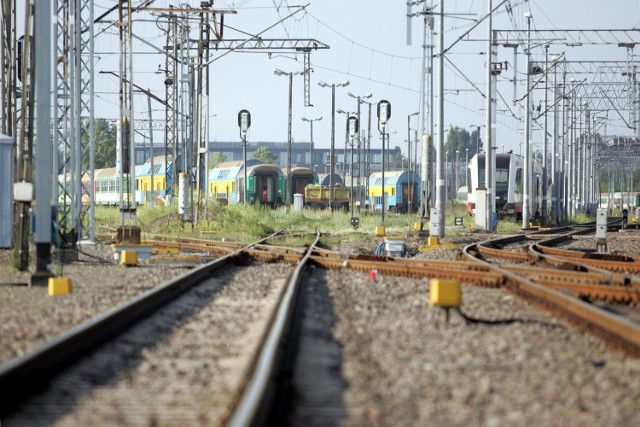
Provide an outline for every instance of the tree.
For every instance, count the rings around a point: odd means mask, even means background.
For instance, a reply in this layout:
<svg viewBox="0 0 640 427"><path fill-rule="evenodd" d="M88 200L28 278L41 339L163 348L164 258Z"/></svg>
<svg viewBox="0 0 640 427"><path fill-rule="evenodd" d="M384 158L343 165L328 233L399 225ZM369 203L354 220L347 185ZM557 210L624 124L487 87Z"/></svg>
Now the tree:
<svg viewBox="0 0 640 427"><path fill-rule="evenodd" d="M482 137L478 133L479 128L475 127L471 134L470 141L469 154L469 158L473 157L476 153L484 151L483 142Z"/></svg>
<svg viewBox="0 0 640 427"><path fill-rule="evenodd" d="M389 169L398 169L398 170L402 168L402 162L403 158L402 153L398 151L391 156L389 160Z"/></svg>
<svg viewBox="0 0 640 427"><path fill-rule="evenodd" d="M111 167L115 167L116 163L116 147L117 129L115 123L104 119L96 119L94 126L95 130L94 145L95 149L94 154L95 168L99 169ZM88 158L89 152L83 154L83 163L88 166L89 160ZM85 132L82 136L84 143L88 143L88 136Z"/></svg>
<svg viewBox="0 0 640 427"><path fill-rule="evenodd" d="M266 164L277 164L277 159L270 149L266 147L261 147L254 151L251 158L259 160Z"/></svg>
<svg viewBox="0 0 640 427"><path fill-rule="evenodd" d="M224 154L220 152L214 152L209 158L209 163L208 168L214 168L219 164L224 162L227 161L227 156Z"/></svg>
<svg viewBox="0 0 640 427"><path fill-rule="evenodd" d="M449 153L449 158L452 159L455 157L455 151L457 150L461 153L466 153L465 149L469 149L469 155L472 156L475 152L475 137L473 145L471 142L471 137L465 128L455 127L450 127L444 149L445 153Z"/></svg>

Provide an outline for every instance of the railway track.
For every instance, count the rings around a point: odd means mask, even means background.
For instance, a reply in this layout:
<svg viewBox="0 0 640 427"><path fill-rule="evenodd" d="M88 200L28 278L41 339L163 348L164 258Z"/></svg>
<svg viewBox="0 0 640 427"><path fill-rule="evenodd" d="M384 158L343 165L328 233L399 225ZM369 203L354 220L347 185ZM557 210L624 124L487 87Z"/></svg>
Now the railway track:
<svg viewBox="0 0 640 427"><path fill-rule="evenodd" d="M449 261L397 259L367 255L346 255L317 248L317 241L308 249L278 247L274 248L259 242L222 256L221 260L238 263L240 251L247 257L269 263L282 263L296 265L287 282L283 280L276 297L271 296L272 307L263 311L263 323L269 326L267 332L253 332L255 341L241 352L253 355L245 363L246 369L237 369L241 378L233 388L225 382L217 387L226 389L215 394L215 400L225 403L223 408L217 409L216 422L232 425L247 425L258 419L282 421L301 399L286 393L294 383L296 392L311 396L332 394L326 390L339 389L340 377L332 378L338 385L323 384L323 391L304 391L304 387L318 386L318 375L309 375L308 372L323 373L322 378L329 377L339 363L318 351L333 347L330 323L305 325L308 319L317 319L332 309L329 295L322 296L325 305L307 302L311 298L300 284L304 277L305 281L314 280L314 274L304 273L315 266L338 270L347 269L388 276L452 279L482 287L505 288L603 338L615 346L635 355L640 354L639 329L637 313L637 284L632 276L598 267L579 265L580 257L561 258L558 253L542 253L537 247L552 248L554 241L562 242L561 232L569 233L577 230L556 230L533 235L503 238L467 246L461 254L467 260ZM21 362L24 366L15 371L4 365L0 371L0 398L3 402L0 414L4 415L24 401L24 397L49 382L52 374L82 358L79 348L94 348L100 344L86 343L87 335L68 339L65 347L30 355ZM202 374L204 368L195 364L196 360L211 358L211 354L197 354L185 360L175 351L164 357L169 365L178 358L178 377L192 371ZM85 333L92 337L99 330L108 336L117 334L121 325L129 320L103 324L102 317L84 326ZM167 292L163 299L173 299L189 287L182 276L175 281L177 288ZM223 269L212 262L193 270L199 277ZM96 363L80 369L80 375L92 377L90 371L101 363ZM223 347L233 346L232 334L224 336ZM158 371L157 363L145 367L146 373ZM305 311L314 305L321 307L319 312L311 314ZM216 371L208 375L225 379L224 372ZM102 388L112 380L94 379ZM148 419L154 422L166 419L157 414ZM233 306L247 312L246 306L236 301ZM273 406L274 402L287 402L288 408ZM194 410L201 418L197 423L211 416ZM133 319L147 316L136 312L132 309ZM337 420L346 413L340 409L335 415ZM329 403L327 412L341 405ZM497 264L490 262L492 258L506 260ZM302 371L306 372L306 380L296 376ZM73 412L71 403L62 411ZM219 364L237 364L227 359ZM617 258L602 261L626 262ZM317 361L324 358L324 365L318 366ZM294 355L282 353L293 349ZM186 243L199 245L203 243L191 241ZM147 345L142 353L154 346ZM141 303L146 306L160 303ZM201 379L209 387L211 382ZM66 383L75 384L73 378ZM580 234L588 232L581 228Z"/></svg>
<svg viewBox="0 0 640 427"><path fill-rule="evenodd" d="M209 375L213 379L222 365L228 365L243 378L244 372L240 366L252 366L250 361L239 362L237 354L250 354L263 338L261 332L254 332L253 322L269 324L273 306L279 305L282 289L291 270L274 264L258 267L237 266L250 259L267 259L271 261L297 262L298 258L281 249L269 256L263 239L190 271L53 339L32 353L6 363L0 367L0 416L8 422L36 422L52 423L63 418L80 424L87 414L76 414L75 404L108 412L103 403L91 404L92 394L101 401L113 399L113 411L129 409L126 398L108 397L112 389L135 389L134 385L142 387L140 395L145 395L154 382L135 380L139 376L159 376L166 372L176 380L194 370L205 378L192 378L194 393L203 392L198 382L207 382L207 363L216 365ZM212 312L205 319L205 329L219 329L220 336L213 335L213 348L203 341L182 343L178 348L170 346L175 337L204 327L188 324L191 318L207 311ZM226 407L218 408L216 414L194 410L203 419L179 418L188 423L216 423L228 415L233 390L224 390L219 400L226 403ZM119 420L124 423L153 423L155 419L171 419L171 413L162 416L162 410L153 409L146 419L141 404L133 418ZM238 280L225 271L231 269L245 271L251 276ZM226 283L235 280L246 285L235 298L232 293L237 286ZM245 338L252 338L253 344L237 343L239 333ZM169 355L157 355L150 360L145 356L156 351L168 351ZM211 277L228 274L225 282ZM113 422L112 414L104 414L104 421ZM218 360L217 356L226 351L232 354ZM151 399L150 408L163 407ZM198 348L191 357L182 353ZM213 301L215 309L206 308ZM167 388L173 383L164 379ZM189 392L190 384L183 392Z"/></svg>
<svg viewBox="0 0 640 427"><path fill-rule="evenodd" d="M552 246L570 239L572 235L581 235L591 232L582 226L579 230L565 230L561 235L540 239L536 236L535 242L528 236L513 236L470 245L464 249L463 254L467 259L480 262L495 271L501 271L504 279L502 286L530 301L550 310L556 314L569 320L580 327L601 337L614 346L635 355L640 355L640 325L627 314L617 314L612 310L603 308L602 304L625 305L637 309L640 299L640 288L638 279L628 274L616 272L634 273L637 261L628 257L595 256L585 263L586 256L572 251L557 249ZM515 250L503 247L520 243L525 250ZM494 260L508 260L506 264Z"/></svg>

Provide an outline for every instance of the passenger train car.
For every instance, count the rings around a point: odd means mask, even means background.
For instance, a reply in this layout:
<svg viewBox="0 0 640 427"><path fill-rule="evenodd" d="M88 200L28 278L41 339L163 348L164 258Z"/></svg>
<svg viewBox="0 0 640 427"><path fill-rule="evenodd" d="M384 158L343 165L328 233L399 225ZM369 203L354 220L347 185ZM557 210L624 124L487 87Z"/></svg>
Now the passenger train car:
<svg viewBox="0 0 640 427"><path fill-rule="evenodd" d="M303 167L296 167L291 169L291 192L289 200L293 201L293 195L297 193L298 194L305 194L305 187L310 184L318 184L319 182L318 174L309 168ZM286 168L282 170L286 176Z"/></svg>
<svg viewBox="0 0 640 427"><path fill-rule="evenodd" d="M405 213L409 211L409 202L411 199L412 211L416 212L420 204L421 184L419 175L413 171L410 173L407 171L387 171L384 175L384 185L382 185L382 172L374 172L369 178L369 191L367 196L369 201L369 206L371 206L376 210L382 210L382 195L383 191L387 194L388 210L394 212Z"/></svg>
<svg viewBox="0 0 640 427"><path fill-rule="evenodd" d="M172 163L173 164L170 156L167 157L167 161L165 163L165 156L157 156L153 158L153 166L150 158L140 168L136 170L136 180L137 184L136 193L136 201L139 203L156 203L161 200L165 200L167 184L167 178L171 184Z"/></svg>
<svg viewBox="0 0 640 427"><path fill-rule="evenodd" d="M496 153L495 170L495 203L498 216L502 218L507 217L522 218L524 175L524 157L511 153ZM468 189L467 210L470 215L475 214L476 196L476 189L485 187L485 153L476 154L470 161L467 168L469 188ZM542 212L542 168L537 162L533 162L533 173L534 179L532 183L532 211L538 213ZM549 189L547 194L551 194Z"/></svg>
<svg viewBox="0 0 640 427"><path fill-rule="evenodd" d="M279 167L274 165L264 164L257 160L247 160L247 203L253 203L257 202L274 207L284 202L285 175ZM230 161L221 163L210 171L208 183L210 195L224 204L244 203L244 161Z"/></svg>

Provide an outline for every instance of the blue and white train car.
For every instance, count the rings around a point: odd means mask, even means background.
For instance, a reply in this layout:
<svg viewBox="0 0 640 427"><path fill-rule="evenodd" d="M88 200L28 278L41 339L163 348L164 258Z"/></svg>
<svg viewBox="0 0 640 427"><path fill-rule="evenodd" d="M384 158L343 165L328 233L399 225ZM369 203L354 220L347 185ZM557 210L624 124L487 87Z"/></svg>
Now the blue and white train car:
<svg viewBox="0 0 640 427"><path fill-rule="evenodd" d="M373 206L375 210L382 210L382 197L383 191L387 196L387 210L394 212L405 213L409 211L409 205L411 205L411 211L416 212L420 204L420 196L421 192L420 185L421 183L419 175L413 171L385 171L384 178L384 186L382 182L382 172L374 172L369 178L369 190L367 196L369 202L369 206Z"/></svg>

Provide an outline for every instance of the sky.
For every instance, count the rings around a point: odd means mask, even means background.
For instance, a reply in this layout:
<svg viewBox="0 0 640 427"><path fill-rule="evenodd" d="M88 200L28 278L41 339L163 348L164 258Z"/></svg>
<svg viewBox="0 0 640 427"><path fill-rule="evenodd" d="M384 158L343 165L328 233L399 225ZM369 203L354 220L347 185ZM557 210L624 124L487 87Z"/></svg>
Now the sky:
<svg viewBox="0 0 640 427"><path fill-rule="evenodd" d="M311 107L304 107L302 75L293 76L292 135L294 142L308 142L310 135L309 123L302 121L301 117L324 119L314 124L314 143L320 147L329 147L331 136L331 89L318 86L318 82L335 83L349 81L349 86L336 88L336 108L352 112L357 109L357 101L346 94L363 95L372 93L371 101L388 100L393 108L388 125L392 145L407 151L407 115L423 110L420 103L423 17L412 17L412 45L407 45L407 7L404 1L376 0L314 0L307 3L279 0L215 0L214 8L236 10L237 14L225 16L224 38L244 38L273 26L261 36L265 38L287 38L314 39L329 45L330 49L313 51L311 55ZM292 53L225 53L213 52L211 68L210 105L210 141L240 141L236 115L243 109L250 110L252 119L247 141L286 142L288 119L288 77L274 75L275 68L290 73L303 70L303 56ZM531 13L531 29L623 29L640 28L640 0L613 0L606 3L594 0L510 0L511 14L503 4L494 15L493 28L502 30L527 29L526 13ZM444 127L457 126L472 130L471 126L486 124L484 92L486 85L487 24L485 20L446 54ZM496 146L517 151L523 138L523 102L513 103L513 49L500 46L498 50L498 62L508 62L508 70L498 78L499 101L496 134ZM488 0L443 0L445 11L445 46L449 46L487 13ZM160 63L164 68L164 58L150 49L148 45L136 40L134 44L134 82L164 98L164 75L156 73ZM627 61L627 49L616 46L590 46L572 47L561 41L549 45L549 57L564 54L568 61L595 60ZM116 118L118 114L117 80L112 76L95 74L96 117ZM118 71L118 39L112 26L96 37L96 71ZM164 45L164 35L152 21L152 14L139 13L134 23L133 33L159 48ZM607 131L612 134L633 134L615 114L609 114ZM525 55L520 47L517 57L518 75L517 98L523 97L525 90L523 78ZM148 118L146 96L136 95L134 102L135 119ZM346 114L336 114L336 144L339 148L344 141ZM546 41L534 40L532 54L533 61L544 61ZM534 106L544 102L543 83L532 92ZM533 135L534 145L540 146L543 135L541 118ZM95 15L100 15L111 2L96 0ZM423 130L420 115L410 118L410 128ZM163 118L161 106L156 104L153 118ZM173 2L157 0L152 7L166 7ZM282 20L305 3L306 9L289 18ZM367 107L363 104L362 127L366 127ZM375 104L371 129L376 130ZM413 12L419 12L423 6L413 6ZM376 133L371 143L380 144ZM192 7L199 6L200 1L190 1ZM153 139L160 141L163 135L159 132ZM598 38L588 34L583 41ZM494 8L502 0L493 0ZM191 37L198 37L194 27ZM640 32L633 36L640 42ZM575 80L585 78L576 74Z"/></svg>

